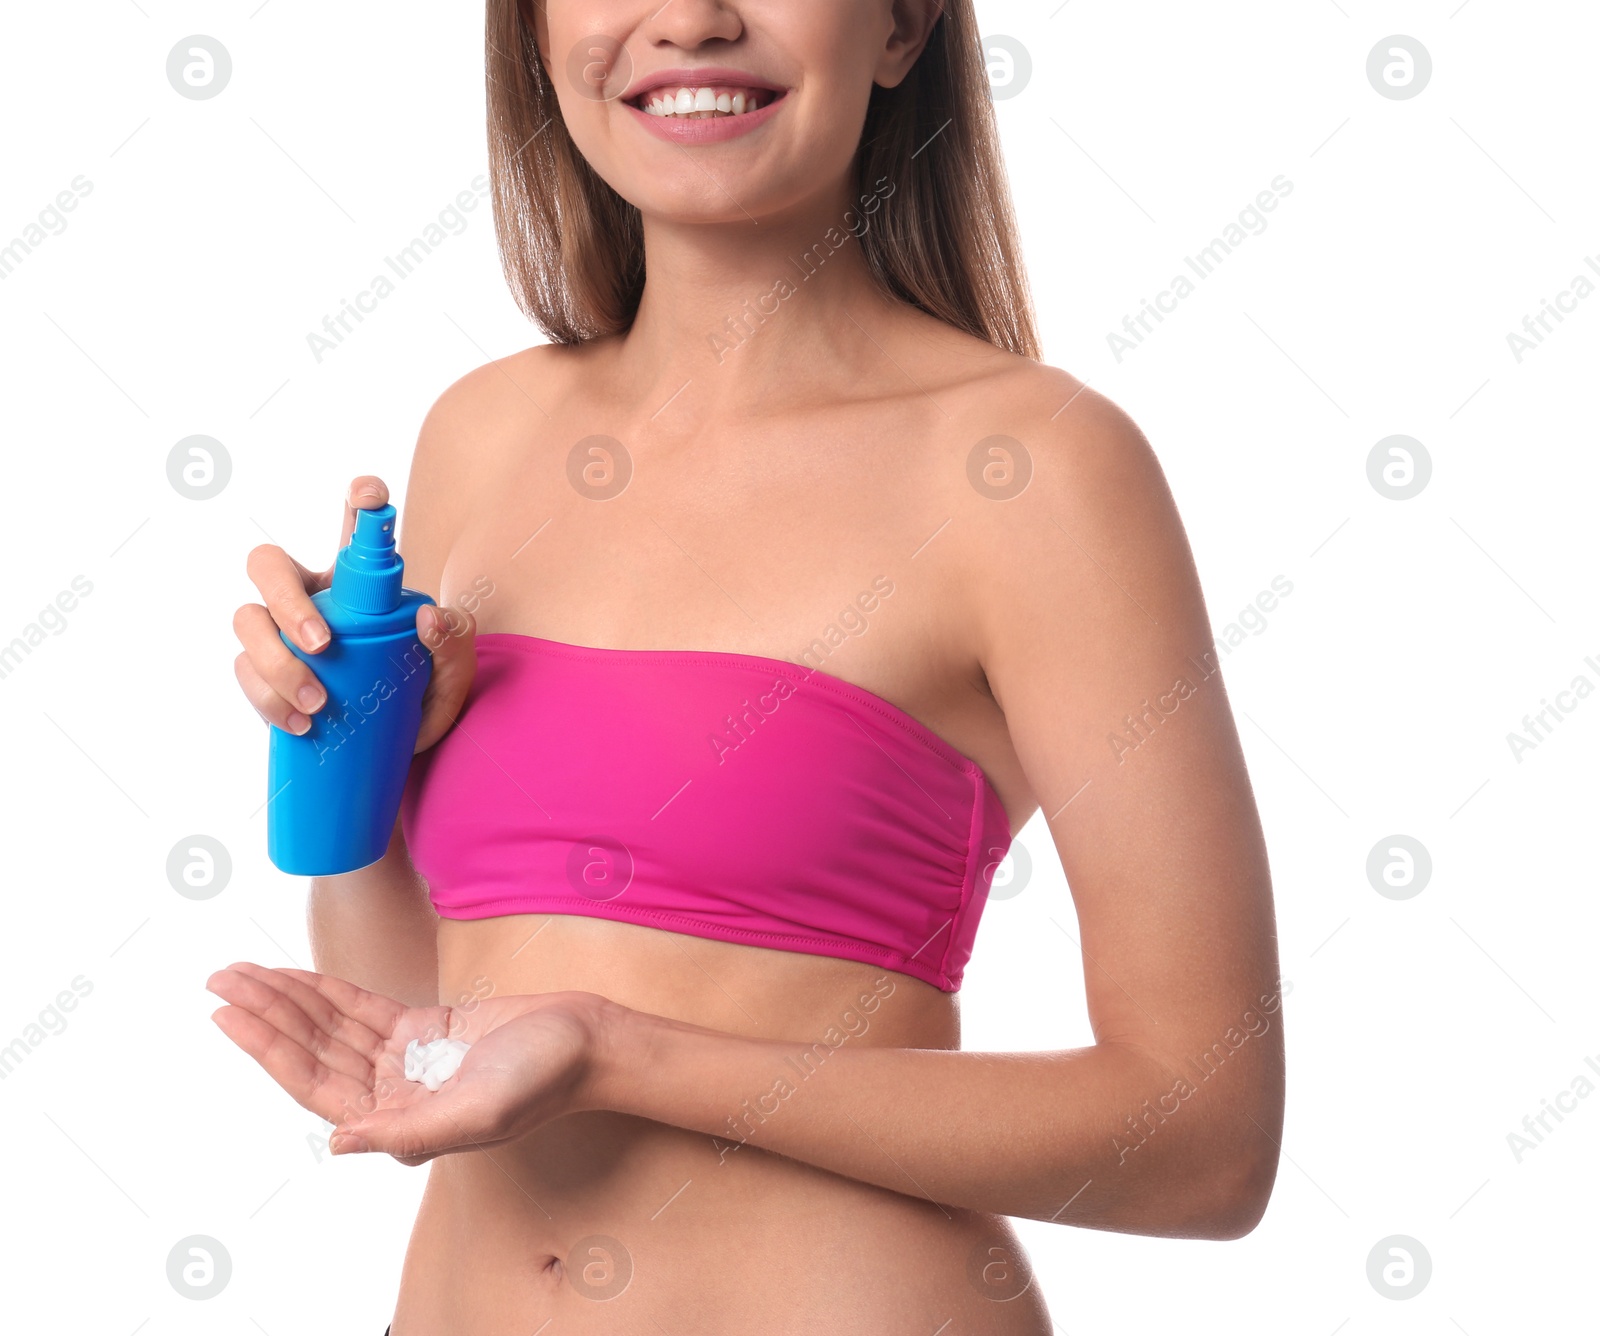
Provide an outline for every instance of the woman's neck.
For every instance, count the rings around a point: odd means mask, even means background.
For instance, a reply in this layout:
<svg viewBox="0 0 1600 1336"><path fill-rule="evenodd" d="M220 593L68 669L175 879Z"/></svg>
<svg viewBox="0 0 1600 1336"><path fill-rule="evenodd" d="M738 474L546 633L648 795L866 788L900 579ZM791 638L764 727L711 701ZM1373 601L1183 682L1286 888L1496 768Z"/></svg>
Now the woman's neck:
<svg viewBox="0 0 1600 1336"><path fill-rule="evenodd" d="M840 201L828 206L812 205L787 217L748 219L717 226L687 226L645 219L646 281L636 321L617 347L616 369L623 384L658 391L662 401L692 384L697 411L718 414L757 410L803 397L820 384L860 375L865 357L881 362L883 329L903 307L881 292L871 276L858 235L879 222L878 217Z"/></svg>

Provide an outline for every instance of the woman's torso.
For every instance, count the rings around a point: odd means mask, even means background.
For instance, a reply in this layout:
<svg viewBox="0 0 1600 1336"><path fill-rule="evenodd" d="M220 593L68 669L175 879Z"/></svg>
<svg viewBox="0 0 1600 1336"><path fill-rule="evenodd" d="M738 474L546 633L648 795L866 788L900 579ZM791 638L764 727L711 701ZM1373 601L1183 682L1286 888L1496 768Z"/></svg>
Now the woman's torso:
<svg viewBox="0 0 1600 1336"><path fill-rule="evenodd" d="M792 402L728 421L696 387L639 392L615 372L615 345L528 350L481 377L471 436L430 507L452 516L440 601L471 606L478 628L621 649L715 649L794 660L832 623L846 634L821 669L892 701L984 768L1017 831L1036 806L978 662L974 630L984 544L996 541L995 502L968 481L968 454L980 440L1015 428L1036 380L1014 360L916 316L903 327L909 346L888 345L883 371L852 374L853 401L797 390ZM1002 1218L930 1202L910 1178L897 1193L762 1151L630 1116L590 1112L557 1120L509 1147L434 1160L405 1265L394 1336L449 1330L467 1336L536 1332L606 1333L969 1332L1040 1336L1050 1329L1036 1285L1029 1286L1014 1232ZM603 919L540 914L439 922L439 1001L571 989L596 992L634 1009L751 1037L813 1042L849 1012L866 1019L851 1045L959 1048L958 998L907 975L858 962L716 941ZM570 476L569 451L596 436L622 443L631 477L620 494L604 470ZM856 597L885 576L894 591L863 615ZM890 360L916 363L915 385Z"/></svg>

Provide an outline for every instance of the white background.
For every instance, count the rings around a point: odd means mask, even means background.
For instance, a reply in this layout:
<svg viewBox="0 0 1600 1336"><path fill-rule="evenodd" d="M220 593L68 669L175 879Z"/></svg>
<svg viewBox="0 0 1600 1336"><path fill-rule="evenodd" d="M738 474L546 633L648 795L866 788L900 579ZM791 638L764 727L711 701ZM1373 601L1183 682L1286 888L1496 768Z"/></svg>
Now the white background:
<svg viewBox="0 0 1600 1336"><path fill-rule="evenodd" d="M1061 1332L1497 1332L1558 1321L1593 1330L1593 1203L1600 1097L1581 1098L1519 1162L1507 1138L1600 1057L1592 832L1598 692L1518 761L1506 735L1580 674L1596 685L1594 392L1600 294L1518 363L1505 337L1600 255L1594 152L1600 17L1583 3L1267 1L1227 5L985 0L981 25L1028 48L1033 81L998 107L1049 362L1072 370L1127 407L1157 447L1189 530L1217 632L1279 574L1294 590L1224 665L1269 840L1278 902L1291 1092L1278 1186L1262 1226L1240 1242L1167 1241L1023 1222L1022 1233ZM93 590L0 686L7 891L0 1045L11 1042L79 975L93 991L0 1082L8 1300L33 1296L32 1330L126 1333L382 1331L424 1175L381 1157L319 1157L320 1121L295 1106L212 1026L205 975L236 958L309 967L303 886L265 859L265 732L233 683L231 610L251 596L243 555L268 538L317 567L331 559L345 482L370 470L401 491L418 425L439 391L470 368L539 340L505 291L486 204L320 365L305 339L485 168L480 6L94 2L4 7L1 245L81 175L93 185L66 222L0 281L5 506L0 642L11 639L80 574ZM1051 1049L1089 1042L1071 902L1041 818L1019 835L1035 869L1026 890L990 906L961 997L969 1049ZM1117 361L1105 338L1281 173L1293 193L1138 349ZM1433 80L1417 98L1390 101L1367 82L1367 53L1390 34L1410 34L1432 53ZM223 1241L234 1277L214 1301L181 1298L165 1276L169 1249L191 1233ZM168 50L198 32L228 47L234 73L220 97L191 102L166 82ZM222 841L234 863L225 893L201 902L176 895L165 870L171 849L198 832ZM187 500L167 482L168 451L191 433L223 441L233 476L214 500ZM1396 502L1368 482L1368 452L1397 432L1424 443L1434 471L1421 495ZM1414 898L1386 899L1367 880L1368 851L1399 832L1429 849L1434 873ZM1434 1269L1422 1293L1398 1302L1368 1282L1368 1252L1395 1233L1421 1241Z"/></svg>

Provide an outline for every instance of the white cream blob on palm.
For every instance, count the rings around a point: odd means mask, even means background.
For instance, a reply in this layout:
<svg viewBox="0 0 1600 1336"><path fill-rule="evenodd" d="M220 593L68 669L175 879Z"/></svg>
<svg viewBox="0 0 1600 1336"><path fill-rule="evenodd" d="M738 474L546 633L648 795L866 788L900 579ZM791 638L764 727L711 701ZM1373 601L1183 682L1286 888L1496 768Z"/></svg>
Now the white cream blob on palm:
<svg viewBox="0 0 1600 1336"><path fill-rule="evenodd" d="M760 109L774 98L772 90L707 86L698 88L682 87L673 92L670 88L642 96L635 104L650 115L692 117L739 115Z"/></svg>
<svg viewBox="0 0 1600 1336"><path fill-rule="evenodd" d="M457 1039L441 1038L425 1043L413 1038L407 1046L404 1061L404 1073L407 1080L425 1084L430 1093L437 1091L443 1083L455 1074L470 1046L465 1042Z"/></svg>

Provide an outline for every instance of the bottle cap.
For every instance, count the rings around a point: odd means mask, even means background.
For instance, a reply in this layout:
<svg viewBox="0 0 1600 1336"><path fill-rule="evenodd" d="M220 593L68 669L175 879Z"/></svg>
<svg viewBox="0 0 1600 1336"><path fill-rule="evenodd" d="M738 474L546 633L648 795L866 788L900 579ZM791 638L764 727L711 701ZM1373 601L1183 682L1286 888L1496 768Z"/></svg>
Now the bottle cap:
<svg viewBox="0 0 1600 1336"><path fill-rule="evenodd" d="M332 599L351 611L362 613L383 613L398 607L402 594L403 561L396 548L395 535L397 513L393 505L387 504L375 509L358 509L350 543L337 554L330 590Z"/></svg>

